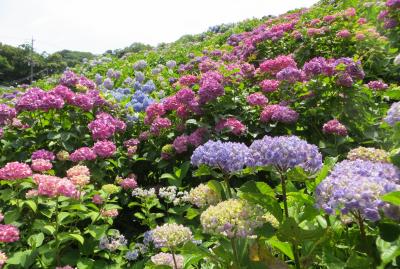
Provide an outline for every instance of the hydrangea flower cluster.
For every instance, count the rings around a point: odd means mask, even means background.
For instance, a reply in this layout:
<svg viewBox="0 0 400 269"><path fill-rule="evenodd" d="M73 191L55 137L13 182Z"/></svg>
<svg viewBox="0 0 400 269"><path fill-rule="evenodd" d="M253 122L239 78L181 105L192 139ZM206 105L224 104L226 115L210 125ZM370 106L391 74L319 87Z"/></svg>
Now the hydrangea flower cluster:
<svg viewBox="0 0 400 269"><path fill-rule="evenodd" d="M338 210L343 215L352 214L359 214L367 220L376 221L380 219L380 211L382 208L389 217L398 218L400 216L394 216L390 214L390 205L379 199L384 194L393 191L400 190L399 180L400 172L396 167L388 163L375 162L360 160L345 160L335 165L335 166L328 177L317 186L316 193L317 205L322 209L329 214L336 214Z"/></svg>
<svg viewBox="0 0 400 269"><path fill-rule="evenodd" d="M97 156L91 148L87 147L82 147L78 149L77 149L73 152L70 154L69 159L73 162L77 162L94 160L98 157Z"/></svg>
<svg viewBox="0 0 400 269"><path fill-rule="evenodd" d="M211 188L207 185L203 184L199 184L196 188L192 188L189 192L183 199L188 202L200 208L203 208L210 205L214 205L218 203L221 199L217 193Z"/></svg>
<svg viewBox="0 0 400 269"><path fill-rule="evenodd" d="M346 126L345 126L336 119L334 119L329 121L324 124L322 129L324 133L329 134L331 134L339 136L346 136L348 133Z"/></svg>
<svg viewBox="0 0 400 269"><path fill-rule="evenodd" d="M286 171L291 168L298 166L302 167L306 172L317 172L322 166L322 156L317 146L309 144L305 141L296 136L279 136L275 137L265 136L260 140L254 140L250 147L252 157L249 162L249 166L263 166L272 165L282 171Z"/></svg>
<svg viewBox="0 0 400 269"><path fill-rule="evenodd" d="M267 79L260 82L260 86L263 91L267 93L273 92L279 89L280 81L278 80L271 80Z"/></svg>
<svg viewBox="0 0 400 269"><path fill-rule="evenodd" d="M55 156L53 152L42 149L41 149L32 153L31 158L31 160L42 159L52 161L55 159Z"/></svg>
<svg viewBox="0 0 400 269"><path fill-rule="evenodd" d="M177 153L182 153L187 151L189 145L196 147L202 144L205 136L207 135L208 130L205 128L199 128L189 135L185 135L185 134L179 136L175 139L173 143L173 147Z"/></svg>
<svg viewBox="0 0 400 269"><path fill-rule="evenodd" d="M19 232L18 228L12 225L10 225L0 224L0 242L7 243L14 242L19 240Z"/></svg>
<svg viewBox="0 0 400 269"><path fill-rule="evenodd" d="M393 126L398 122L400 122L400 102L395 102L397 103L393 103L387 113L387 115L384 119L384 121L388 123L389 125Z"/></svg>
<svg viewBox="0 0 400 269"><path fill-rule="evenodd" d="M186 75L181 77L180 76L179 83L180 85L185 86L191 86L195 84L199 81L198 77L197 77L193 75Z"/></svg>
<svg viewBox="0 0 400 269"><path fill-rule="evenodd" d="M238 136L243 135L246 131L246 126L237 119L234 117L230 117L226 119L222 119L216 124L215 128L216 132L221 132L225 130L227 130L233 134Z"/></svg>
<svg viewBox="0 0 400 269"><path fill-rule="evenodd" d="M262 218L263 214L263 210L259 207L250 204L244 200L234 199L230 199L225 201L221 202L214 206L212 205L203 212L200 217L201 224L205 233L216 234L221 234L230 238L237 237L245 237L253 235L253 232L255 228L262 226L263 222Z"/></svg>
<svg viewBox="0 0 400 269"><path fill-rule="evenodd" d="M172 268L176 269L181 269L183 268L184 258L182 255L176 255L175 253L175 257L177 268L175 266L175 264L173 258L173 254L161 252L155 255L154 255L150 258L152 262L156 265L166 266L170 266Z"/></svg>
<svg viewBox="0 0 400 269"><path fill-rule="evenodd" d="M209 141L203 145L199 146L193 153L191 157L191 162L193 166L207 165L211 167L218 168L226 172L235 172L243 169L248 162L250 158L250 152L248 148L245 144L241 143L228 142L214 141Z"/></svg>
<svg viewBox="0 0 400 269"><path fill-rule="evenodd" d="M390 156L388 152L384 150L380 149L372 148L361 147L357 147L357 148L350 150L348 154L347 155L347 159L351 160L353 161L357 159L375 162L390 162Z"/></svg>
<svg viewBox="0 0 400 269"><path fill-rule="evenodd" d="M17 162L9 162L11 163L7 163L4 167L0 169L0 179L5 180L13 180L24 179L28 177L32 176L32 171L29 165L23 163Z"/></svg>
<svg viewBox="0 0 400 269"><path fill-rule="evenodd" d="M146 189L145 189L138 187L132 191L132 196L141 198L145 198L156 197L156 193L154 188Z"/></svg>
<svg viewBox="0 0 400 269"><path fill-rule="evenodd" d="M283 69L276 74L276 78L280 81L287 81L288 83L292 83L304 81L306 76L304 72L301 70L294 67L287 67Z"/></svg>
<svg viewBox="0 0 400 269"><path fill-rule="evenodd" d="M102 112L96 115L96 119L89 123L88 126L94 140L104 140L109 138L115 134L117 132L121 132L125 131L126 127L126 124L122 121L113 117L107 113Z"/></svg>
<svg viewBox="0 0 400 269"><path fill-rule="evenodd" d="M11 121L16 116L16 112L15 108L9 107L9 106L4 104L0 104L0 125L3 125Z"/></svg>
<svg viewBox="0 0 400 269"><path fill-rule="evenodd" d="M100 210L100 214L102 217L109 218L113 218L117 217L119 213L117 209L102 209Z"/></svg>
<svg viewBox="0 0 400 269"><path fill-rule="evenodd" d="M275 75L280 71L288 67L297 68L297 64L291 55L285 56L287 55L281 55L273 59L268 59L261 63L259 68L262 72L272 74L270 75Z"/></svg>
<svg viewBox="0 0 400 269"><path fill-rule="evenodd" d="M168 118L164 118L158 117L152 123L150 127L150 132L155 135L159 135L160 133L163 129L167 129L171 127L172 126L172 122Z"/></svg>
<svg viewBox="0 0 400 269"><path fill-rule="evenodd" d="M146 68L147 66L147 62L144 60L140 60L138 61L133 64L133 69L136 70L142 70Z"/></svg>
<svg viewBox="0 0 400 269"><path fill-rule="evenodd" d="M100 240L99 244L99 248L103 250L108 250L112 252L118 249L119 248L127 245L127 241L124 236L125 235L120 234L120 232L119 231L115 231L113 235L109 236L103 236Z"/></svg>
<svg viewBox="0 0 400 269"><path fill-rule="evenodd" d="M267 105L261 113L260 116L260 121L266 123L272 121L280 122L285 123L293 123L297 121L299 116L297 112L286 106L284 106L275 104L273 105Z"/></svg>
<svg viewBox="0 0 400 269"><path fill-rule="evenodd" d="M263 106L267 104L268 100L262 93L255 93L248 95L246 99L249 104L249 105L254 106Z"/></svg>
<svg viewBox="0 0 400 269"><path fill-rule="evenodd" d="M40 172L44 172L49 170L52 169L52 163L50 161L43 159L34 159L36 160L32 160L31 168L33 171Z"/></svg>
<svg viewBox="0 0 400 269"><path fill-rule="evenodd" d="M136 178L136 175L131 174L128 178L126 178L121 180L119 184L123 189L128 190L132 190L136 188L138 186Z"/></svg>
<svg viewBox="0 0 400 269"><path fill-rule="evenodd" d="M107 158L112 156L116 151L116 147L114 143L111 141L103 140L105 141L98 141L94 144L93 148L93 152L98 156L103 158Z"/></svg>
<svg viewBox="0 0 400 269"><path fill-rule="evenodd" d="M146 93L138 89L136 89L133 95L130 96L130 100L126 105L125 107L128 109L132 109L137 112L145 111L149 105L153 104L154 102L154 100ZM135 87L138 88L138 86Z"/></svg>
<svg viewBox="0 0 400 269"><path fill-rule="evenodd" d="M72 198L76 198L78 194L76 187L71 181L66 178L61 178L54 176L36 174L32 176L34 180L38 186L37 193L38 191L38 195L42 195L44 196L51 197L64 196Z"/></svg>
<svg viewBox="0 0 400 269"><path fill-rule="evenodd" d="M385 83L381 81L370 81L367 85L370 89L378 91L387 89L388 87L389 86Z"/></svg>
<svg viewBox="0 0 400 269"><path fill-rule="evenodd" d="M88 167L83 165L77 165L67 170L67 176L70 181L74 184L78 186L83 186L88 184L90 180L90 171Z"/></svg>
<svg viewBox="0 0 400 269"><path fill-rule="evenodd" d="M218 97L224 95L223 76L219 73L215 71L208 71L202 75L202 77L200 81L200 88L198 92L200 98L200 102L202 103L206 103L210 101L214 100Z"/></svg>
<svg viewBox="0 0 400 269"><path fill-rule="evenodd" d="M193 237L190 229L182 225L179 225L175 223L166 223L165 225L159 226L152 230L152 238L154 245L158 248L167 247L173 249L187 242L192 240Z"/></svg>

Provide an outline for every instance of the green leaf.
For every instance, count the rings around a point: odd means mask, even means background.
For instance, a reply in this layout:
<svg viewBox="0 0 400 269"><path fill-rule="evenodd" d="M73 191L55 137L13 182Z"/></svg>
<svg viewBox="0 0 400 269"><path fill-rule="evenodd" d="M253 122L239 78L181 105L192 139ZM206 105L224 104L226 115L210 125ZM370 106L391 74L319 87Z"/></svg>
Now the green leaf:
<svg viewBox="0 0 400 269"><path fill-rule="evenodd" d="M381 197L382 200L398 206L400 205L400 191L396 191L394 192L388 193L382 196Z"/></svg>
<svg viewBox="0 0 400 269"><path fill-rule="evenodd" d="M291 259L293 260L294 258L290 243L284 242L279 241L275 236L267 240L268 244L277 249L287 256Z"/></svg>
<svg viewBox="0 0 400 269"><path fill-rule="evenodd" d="M209 187L216 193L220 196L218 197L222 197L223 191L223 187L221 183L219 181L215 180L211 180L207 182L208 187Z"/></svg>
<svg viewBox="0 0 400 269"><path fill-rule="evenodd" d="M36 248L41 246L44 240L44 235L43 233L39 233L30 236L27 241L28 243L31 247Z"/></svg>
<svg viewBox="0 0 400 269"><path fill-rule="evenodd" d="M84 238L79 234L68 234L68 237L73 239L77 241L82 245L84 244Z"/></svg>
<svg viewBox="0 0 400 269"><path fill-rule="evenodd" d="M57 219L57 223L61 225L63 222L63 220L70 216L70 213L66 212L60 212L59 214L58 212Z"/></svg>
<svg viewBox="0 0 400 269"><path fill-rule="evenodd" d="M43 231L50 235L53 235L55 231L55 227L51 225L46 225L43 227Z"/></svg>
<svg viewBox="0 0 400 269"><path fill-rule="evenodd" d="M37 208L37 204L32 200L25 200L23 203L23 205L25 205L32 209L33 212L36 212Z"/></svg>
<svg viewBox="0 0 400 269"><path fill-rule="evenodd" d="M298 166L295 167L291 169L287 172L287 178L289 181L293 181L304 182L309 179L309 177L302 167Z"/></svg>
<svg viewBox="0 0 400 269"><path fill-rule="evenodd" d="M103 236L104 236L108 228L108 225L89 225L86 229L85 233L88 233L93 237L98 240Z"/></svg>
<svg viewBox="0 0 400 269"><path fill-rule="evenodd" d="M381 222L377 225L379 226L380 236L383 240L390 242L392 242L399 238L400 234L400 227L397 223Z"/></svg>
<svg viewBox="0 0 400 269"><path fill-rule="evenodd" d="M196 217L200 214L199 210L193 208L189 208L187 211L187 212L185 217L190 220L194 219Z"/></svg>
<svg viewBox="0 0 400 269"><path fill-rule="evenodd" d="M23 251L16 252L7 260L7 264L14 265L18 265L18 268L29 268L34 262L37 255L37 251L27 250Z"/></svg>
<svg viewBox="0 0 400 269"><path fill-rule="evenodd" d="M7 211L4 215L4 222L5 224L9 224L15 222L20 216L20 212L17 210L9 210L11 211Z"/></svg>

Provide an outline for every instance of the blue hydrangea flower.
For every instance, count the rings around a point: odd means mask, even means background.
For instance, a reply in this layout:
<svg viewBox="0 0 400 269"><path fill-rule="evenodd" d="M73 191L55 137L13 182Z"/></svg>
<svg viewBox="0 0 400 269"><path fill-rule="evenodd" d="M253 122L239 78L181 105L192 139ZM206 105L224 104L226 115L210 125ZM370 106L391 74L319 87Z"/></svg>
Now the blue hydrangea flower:
<svg viewBox="0 0 400 269"><path fill-rule="evenodd" d="M135 71L135 80L140 83L141 83L145 80L145 76L143 72L137 71Z"/></svg>
<svg viewBox="0 0 400 269"><path fill-rule="evenodd" d="M95 77L95 81L96 85L101 85L103 83L102 76L100 74L96 74Z"/></svg>

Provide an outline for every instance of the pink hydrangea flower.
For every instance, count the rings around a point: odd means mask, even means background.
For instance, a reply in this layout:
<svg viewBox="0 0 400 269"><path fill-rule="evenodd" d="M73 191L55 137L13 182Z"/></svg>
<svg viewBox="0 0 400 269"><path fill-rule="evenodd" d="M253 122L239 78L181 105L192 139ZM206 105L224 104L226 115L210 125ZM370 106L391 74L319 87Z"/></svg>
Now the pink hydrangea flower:
<svg viewBox="0 0 400 269"><path fill-rule="evenodd" d="M351 36L351 32L349 30L345 29L338 31L336 35L337 37L342 38L349 38Z"/></svg>
<svg viewBox="0 0 400 269"><path fill-rule="evenodd" d="M166 112L164 107L162 103L156 103L149 105L146 109L146 115L144 121L145 124L150 125L151 125L156 118L163 116Z"/></svg>
<svg viewBox="0 0 400 269"><path fill-rule="evenodd" d="M7 243L9 243L14 242L19 240L19 229L16 227L12 225L8 225L0 224L0 242Z"/></svg>
<svg viewBox="0 0 400 269"><path fill-rule="evenodd" d="M76 150L70 154L70 160L74 162L78 162L82 161L93 160L97 158L96 154L94 152L91 148L87 147L83 147Z"/></svg>
<svg viewBox="0 0 400 269"><path fill-rule="evenodd" d="M323 125L323 132L327 134L332 134L340 136L346 136L348 132L346 126L345 126L338 121L337 119L334 119L329 121Z"/></svg>
<svg viewBox="0 0 400 269"><path fill-rule="evenodd" d="M7 180L12 180L23 179L32 176L32 171L29 165L23 163L15 162L9 162L11 163L7 163L4 167L0 169L0 179Z"/></svg>
<svg viewBox="0 0 400 269"><path fill-rule="evenodd" d="M132 190L136 188L138 184L137 185L136 177L135 175L131 175L131 176L122 180L119 184L120 186L126 190Z"/></svg>
<svg viewBox="0 0 400 269"><path fill-rule="evenodd" d="M267 80L269 79L261 81L260 86L263 91L268 93L276 91L279 87L280 83L280 81L276 80Z"/></svg>
<svg viewBox="0 0 400 269"><path fill-rule="evenodd" d="M368 89L369 87L370 89L379 91L380 90L384 90L388 88L388 85L385 83L381 81L371 81L366 85L368 85Z"/></svg>
<svg viewBox="0 0 400 269"><path fill-rule="evenodd" d="M99 205L103 204L104 200L99 194L95 194L92 198L92 202L97 205Z"/></svg>
<svg viewBox="0 0 400 269"><path fill-rule="evenodd" d="M197 129L192 133L188 136L188 143L195 147L197 147L203 143L206 135L207 135L208 131L206 128L203 128L201 127Z"/></svg>
<svg viewBox="0 0 400 269"><path fill-rule="evenodd" d="M260 69L262 72L269 73L273 75L277 74L278 72L287 67L291 67L296 68L297 64L291 55L280 55L274 59L270 59L266 60L260 64Z"/></svg>
<svg viewBox="0 0 400 269"><path fill-rule="evenodd" d="M192 75L184 75L186 76L182 76L179 80L179 84L183 85L184 86L191 86L196 83L198 82L198 78L196 76Z"/></svg>
<svg viewBox="0 0 400 269"><path fill-rule="evenodd" d="M118 214L119 214L117 209L112 209L108 210L102 209L100 212L101 216L106 217L108 217L113 218L118 216Z"/></svg>
<svg viewBox="0 0 400 269"><path fill-rule="evenodd" d="M76 198L78 193L75 185L71 181L66 178L61 178L47 175L35 174L33 177L35 181L38 185L38 195L46 196L49 197L64 196L72 198Z"/></svg>
<svg viewBox="0 0 400 269"><path fill-rule="evenodd" d="M222 119L216 124L215 129L218 132L220 132L226 129L230 131L232 133L236 135L241 135L245 133L247 128L246 127L246 126L237 119L234 117L229 117L231 118L223 119Z"/></svg>
<svg viewBox="0 0 400 269"><path fill-rule="evenodd" d="M116 147L114 143L110 141L98 141L94 144L93 149L94 153L99 156L105 158L111 157L116 151Z"/></svg>
<svg viewBox="0 0 400 269"><path fill-rule="evenodd" d="M52 169L52 164L49 160L41 159L33 159L32 162L31 167L33 171L40 172L44 172Z"/></svg>
<svg viewBox="0 0 400 269"><path fill-rule="evenodd" d="M260 121L265 123L267 122L274 121L286 123L293 123L297 121L298 117L299 116L297 112L293 110L288 107L279 105L267 105L262 112L260 116Z"/></svg>
<svg viewBox="0 0 400 269"><path fill-rule="evenodd" d="M182 153L187 151L188 147L188 136L183 134L175 138L175 140L173 142L173 146L174 148L177 153Z"/></svg>
<svg viewBox="0 0 400 269"><path fill-rule="evenodd" d="M255 93L248 95L246 99L248 103L252 106L263 106L267 104L268 100L263 94L259 93Z"/></svg>
<svg viewBox="0 0 400 269"><path fill-rule="evenodd" d="M126 127L126 124L122 121L118 119L113 117L107 113L102 113L96 114L96 119L89 123L88 127L91 133L94 140L104 140L109 138L115 134L117 132L121 132L125 131Z"/></svg>
<svg viewBox="0 0 400 269"><path fill-rule="evenodd" d="M52 161L55 159L55 156L53 152L47 150L41 149L32 153L31 158L31 160L40 159L42 159Z"/></svg>
<svg viewBox="0 0 400 269"><path fill-rule="evenodd" d="M150 130L153 134L157 135L162 131L160 130L166 129L170 127L171 127L172 123L171 122L168 118L163 118L159 117L155 119L151 125Z"/></svg>
<svg viewBox="0 0 400 269"><path fill-rule="evenodd" d="M83 186L88 184L90 180L90 171L88 167L83 165L77 165L67 170L67 176L69 180L71 180L72 183L78 186Z"/></svg>

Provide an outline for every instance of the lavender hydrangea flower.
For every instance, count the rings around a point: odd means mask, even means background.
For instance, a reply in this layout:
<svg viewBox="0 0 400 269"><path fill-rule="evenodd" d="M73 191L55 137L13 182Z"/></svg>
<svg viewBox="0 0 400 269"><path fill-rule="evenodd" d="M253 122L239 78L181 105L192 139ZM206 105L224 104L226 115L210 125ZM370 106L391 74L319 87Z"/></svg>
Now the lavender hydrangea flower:
<svg viewBox="0 0 400 269"><path fill-rule="evenodd" d="M301 139L296 136L283 136L275 137L265 136L260 140L256 140L250 145L250 150L252 157L249 161L249 166L261 166L272 165L283 171L299 166L308 172L317 172L322 166L322 156L318 150L317 146L309 144L304 140Z"/></svg>
<svg viewBox="0 0 400 269"><path fill-rule="evenodd" d="M400 122L400 102L395 102L397 103L393 103L387 113L387 115L384 119L384 121L388 123L389 125L393 126L398 122Z"/></svg>
<svg viewBox="0 0 400 269"><path fill-rule="evenodd" d="M339 211L342 214L358 214L365 219L372 221L378 221L380 218L380 210L390 209L391 206L379 199L381 195L390 192L400 190L400 171L390 163L374 162L363 160L355 160L353 161L345 160L335 165L329 176L318 185L316 191L317 206L329 214L334 214ZM389 214L388 217L397 218L400 216L394 216Z"/></svg>
<svg viewBox="0 0 400 269"><path fill-rule="evenodd" d="M228 142L214 141L209 141L203 145L198 147L193 153L191 158L191 162L194 166L207 165L212 167L219 168L225 172L234 172L243 169L248 162L250 158L250 154L249 149L245 144L241 143Z"/></svg>

